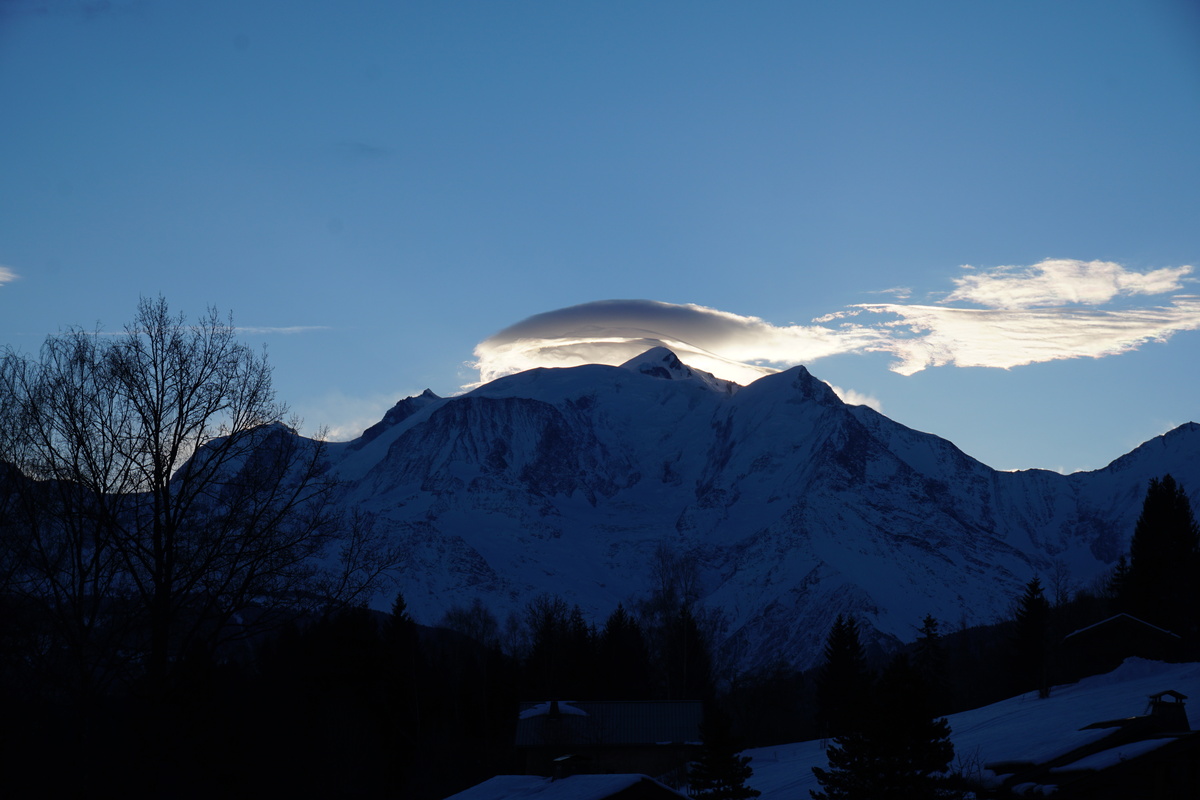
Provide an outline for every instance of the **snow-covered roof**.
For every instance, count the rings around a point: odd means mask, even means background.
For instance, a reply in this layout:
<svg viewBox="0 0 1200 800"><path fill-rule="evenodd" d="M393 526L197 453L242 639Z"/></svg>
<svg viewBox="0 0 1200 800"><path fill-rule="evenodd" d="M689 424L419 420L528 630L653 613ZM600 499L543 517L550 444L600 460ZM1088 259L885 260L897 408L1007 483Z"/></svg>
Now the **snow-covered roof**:
<svg viewBox="0 0 1200 800"><path fill-rule="evenodd" d="M683 701L558 701L560 715L556 725L547 728L551 710L551 702L523 702L520 706L515 742L518 747L541 747L552 743L557 746L572 743L578 746L596 745L609 746L684 744L700 741L699 727L703 717L703 703Z"/></svg>
<svg viewBox="0 0 1200 800"><path fill-rule="evenodd" d="M1050 774L1060 774L1082 770L1101 770L1122 762L1145 754L1171 743L1175 740L1169 736L1126 743L1093 753L1080 759L1049 769Z"/></svg>
<svg viewBox="0 0 1200 800"><path fill-rule="evenodd" d="M1050 697L1041 700L1035 692L948 717L955 750L955 767L984 778L983 764L1010 762L1044 763L1056 755L1065 755L1076 747L1099 741L1111 733L1111 729L1079 730L1098 720L1122 718L1145 708L1147 698L1168 689L1195 697L1200 690L1200 663L1173 664L1131 657L1114 671L1053 688ZM790 800L808 796L808 789L819 789L811 767L827 767L827 759L820 740L746 750L754 773L748 783L762 792L761 800ZM1071 763L1070 769L1096 769L1113 759L1130 758L1135 750L1117 746ZM1049 783L1026 787L1042 795L1053 788ZM1153 739L1164 745L1171 739ZM991 775L997 782L1001 776Z"/></svg>
<svg viewBox="0 0 1200 800"><path fill-rule="evenodd" d="M569 714L581 716L588 716L587 712L575 706L569 701L544 701L522 709L519 714L519 719L528 719L533 717L549 715L555 711L561 714Z"/></svg>

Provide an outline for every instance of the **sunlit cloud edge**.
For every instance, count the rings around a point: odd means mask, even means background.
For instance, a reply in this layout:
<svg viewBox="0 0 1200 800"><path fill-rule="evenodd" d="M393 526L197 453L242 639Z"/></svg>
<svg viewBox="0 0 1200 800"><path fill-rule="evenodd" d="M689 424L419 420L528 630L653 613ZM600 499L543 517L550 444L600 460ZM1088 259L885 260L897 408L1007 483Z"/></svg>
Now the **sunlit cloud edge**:
<svg viewBox="0 0 1200 800"><path fill-rule="evenodd" d="M1117 300L1177 291L1193 281L1191 265L1139 272L1128 270L1115 262L1048 259L1028 267L973 268L971 277L952 279L958 288L934 304L859 303L814 319L811 325L775 326L763 320L697 305L644 300L612 300L587 303L529 317L482 342L474 349L480 380L463 386L466 390L499 377L535 367L577 365L587 363L618 364L653 346L667 346L692 366L743 384L780 369L844 353L889 353L897 358L888 368L906 376L934 366L1010 368L1049 361L1105 357L1133 351L1150 342L1165 342L1178 332L1200 329L1200 299L1192 295L1175 294L1168 305L1134 308L1102 308ZM907 287L879 290L906 300ZM950 305L952 298L978 306ZM868 322L871 314L890 317Z"/></svg>

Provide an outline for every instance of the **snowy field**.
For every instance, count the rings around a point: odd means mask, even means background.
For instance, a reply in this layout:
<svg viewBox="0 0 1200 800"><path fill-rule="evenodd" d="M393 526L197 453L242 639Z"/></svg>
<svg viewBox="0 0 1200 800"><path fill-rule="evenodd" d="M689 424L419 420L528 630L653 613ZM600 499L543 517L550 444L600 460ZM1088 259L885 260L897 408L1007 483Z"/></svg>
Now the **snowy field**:
<svg viewBox="0 0 1200 800"><path fill-rule="evenodd" d="M1035 758L1040 761L1106 735L1109 731L1080 731L1086 724L1145 714L1150 695L1172 689L1200 702L1200 663L1169 664L1133 658L1111 673L1084 679L1078 683L1054 687L1049 698L1040 700L1035 691L984 707L949 716L956 757L955 766L970 774L980 774L984 763ZM807 800L810 789L820 789L810 768L827 766L820 740L746 750L755 773L748 783L762 792L761 800ZM1134 755L1135 746L1103 754L1110 758ZM1192 728L1196 728L1196 711L1188 712Z"/></svg>

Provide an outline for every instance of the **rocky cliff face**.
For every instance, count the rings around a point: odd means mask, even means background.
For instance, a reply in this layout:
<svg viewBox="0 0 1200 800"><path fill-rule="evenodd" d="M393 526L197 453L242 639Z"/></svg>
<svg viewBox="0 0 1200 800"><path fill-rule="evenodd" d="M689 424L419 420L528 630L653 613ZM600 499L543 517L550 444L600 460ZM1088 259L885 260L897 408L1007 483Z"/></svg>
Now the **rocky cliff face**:
<svg viewBox="0 0 1200 800"><path fill-rule="evenodd" d="M953 624L993 621L1004 613L1030 576L1067 572L1080 585L1103 573L1126 548L1149 478L1170 472L1190 490L1200 489L1200 426L1191 423L1147 443L1102 470L1065 476L1047 471L996 472L936 436L911 430L865 407L844 405L828 386L799 366L740 387L690 368L660 347L625 365L536 370L503 378L454 399L427 394L403 401L357 441L331 446L332 465L347 482L345 501L370 512L408 549L400 585L416 617L434 622L447 607L479 597L502 619L541 591L559 594L601 621L619 602L649 592L655 552L664 547L698 565L702 603L723 610L727 626L721 646L743 669L778 661L803 666L814 663L834 615L854 612L877 641L910 640L927 612Z"/></svg>

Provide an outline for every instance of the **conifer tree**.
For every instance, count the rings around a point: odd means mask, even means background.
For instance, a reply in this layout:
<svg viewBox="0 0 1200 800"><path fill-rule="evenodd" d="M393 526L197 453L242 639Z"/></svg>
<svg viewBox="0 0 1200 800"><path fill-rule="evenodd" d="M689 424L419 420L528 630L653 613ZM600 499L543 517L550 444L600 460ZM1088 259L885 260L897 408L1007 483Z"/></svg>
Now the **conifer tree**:
<svg viewBox="0 0 1200 800"><path fill-rule="evenodd" d="M567 673L566 642L570 611L569 607L561 597L542 594L531 600L526 609L526 622L530 638L530 648L526 663L527 678L531 685L525 690L534 696L552 698L563 697L570 693L570 678Z"/></svg>
<svg viewBox="0 0 1200 800"><path fill-rule="evenodd" d="M583 697L590 696L593 690L593 675L596 658L594 633L583 617L582 611L577 605L572 608L560 597L542 593L527 605L526 614L531 643L526 663L527 678L531 685L526 690L535 696L548 698Z"/></svg>
<svg viewBox="0 0 1200 800"><path fill-rule="evenodd" d="M418 739L422 732L422 697L429 687L422 686L420 679L423 669L417 625L409 613L402 593L398 592L391 608L391 612L384 621L382 631L382 642L389 661L386 693L391 724L407 738ZM407 767L410 753L399 754L395 765L399 770Z"/></svg>
<svg viewBox="0 0 1200 800"><path fill-rule="evenodd" d="M1015 615L1014 652L1014 672L1020 692L1036 687L1041 698L1049 697L1049 651L1050 607L1039 578L1035 576L1027 583L1025 591L1018 604Z"/></svg>
<svg viewBox="0 0 1200 800"><path fill-rule="evenodd" d="M923 620L916 642L914 657L914 666L928 689L931 706L936 711L944 706L949 692L947 691L946 656L939 628L939 621L928 613Z"/></svg>
<svg viewBox="0 0 1200 800"><path fill-rule="evenodd" d="M609 617L599 637L598 648L598 661L599 695L602 699L627 700L640 700L649 699L650 679L650 668L649 655L643 634L635 619L619 604Z"/></svg>
<svg viewBox="0 0 1200 800"><path fill-rule="evenodd" d="M1109 575L1106 586L1107 595L1116 611L1126 613L1134 613L1128 604L1129 598L1129 563L1127 555L1121 555Z"/></svg>
<svg viewBox="0 0 1200 800"><path fill-rule="evenodd" d="M564 664L567 674L571 676L572 693L579 697L593 697L595 694L598 636L593 626L588 624L579 605L575 604L572 608L564 634Z"/></svg>
<svg viewBox="0 0 1200 800"><path fill-rule="evenodd" d="M870 689L872 678L868 670L856 620L852 617L839 614L828 634L824 651L824 660L817 677L818 722L823 736L829 737L853 731L861 725L866 697Z"/></svg>
<svg viewBox="0 0 1200 800"><path fill-rule="evenodd" d="M713 689L712 659L708 642L689 606L685 604L680 607L675 615L669 619L663 633L663 658L666 671L666 686L668 700L696 700L710 697Z"/></svg>
<svg viewBox="0 0 1200 800"><path fill-rule="evenodd" d="M740 755L740 747L733 734L731 717L713 704L706 710L705 719L701 726L702 751L689 776L691 796L700 800L751 800L761 795L759 790L746 786L744 782L752 776L751 759Z"/></svg>
<svg viewBox="0 0 1200 800"><path fill-rule="evenodd" d="M1197 584L1200 580L1200 532L1192 512L1189 500L1182 486L1168 474L1161 479L1151 479L1132 539L1128 568L1121 585L1120 601L1133 615L1183 636L1191 634L1197 622Z"/></svg>
<svg viewBox="0 0 1200 800"><path fill-rule="evenodd" d="M823 790L809 792L815 800L933 800L955 796L946 774L954 755L949 726L945 719L933 719L930 713L927 686L905 655L899 654L885 671L874 693L874 702L860 729L838 737L827 751L829 769L812 768Z"/></svg>

